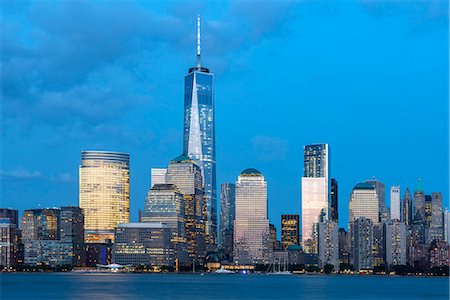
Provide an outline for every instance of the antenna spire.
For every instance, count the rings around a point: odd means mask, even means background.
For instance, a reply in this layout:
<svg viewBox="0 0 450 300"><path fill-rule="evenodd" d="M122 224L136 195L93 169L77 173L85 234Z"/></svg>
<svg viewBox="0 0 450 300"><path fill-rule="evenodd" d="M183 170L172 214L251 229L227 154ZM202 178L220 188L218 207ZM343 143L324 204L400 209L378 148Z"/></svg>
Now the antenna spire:
<svg viewBox="0 0 450 300"><path fill-rule="evenodd" d="M197 66L198 70L201 70L200 56L201 50L201 44L200 23L200 15L198 15L197 20Z"/></svg>

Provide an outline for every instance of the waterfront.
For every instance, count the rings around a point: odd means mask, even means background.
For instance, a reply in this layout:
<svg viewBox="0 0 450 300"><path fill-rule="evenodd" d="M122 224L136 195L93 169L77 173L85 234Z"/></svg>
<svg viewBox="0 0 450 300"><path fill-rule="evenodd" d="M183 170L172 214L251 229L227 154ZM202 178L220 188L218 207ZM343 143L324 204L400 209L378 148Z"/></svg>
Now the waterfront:
<svg viewBox="0 0 450 300"><path fill-rule="evenodd" d="M391 277L386 276L304 275L280 276L254 275L214 275L206 274L202 276L197 274L119 274L35 273L1 274L1 299L50 299L154 299L268 299L398 299L449 299L449 277L403 277L399 276Z"/></svg>

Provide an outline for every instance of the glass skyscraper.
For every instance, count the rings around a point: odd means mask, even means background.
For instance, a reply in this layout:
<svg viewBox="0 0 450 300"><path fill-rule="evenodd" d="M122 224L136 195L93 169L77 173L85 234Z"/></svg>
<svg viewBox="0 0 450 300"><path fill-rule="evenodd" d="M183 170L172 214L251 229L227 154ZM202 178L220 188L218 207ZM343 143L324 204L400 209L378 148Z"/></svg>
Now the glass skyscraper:
<svg viewBox="0 0 450 300"><path fill-rule="evenodd" d="M231 183L225 183L221 185L221 195L220 199L221 203L220 208L220 248L228 258L232 256L233 252L233 237L235 214L235 184Z"/></svg>
<svg viewBox="0 0 450 300"><path fill-rule="evenodd" d="M317 253L317 241L316 237L317 233L314 233L314 224L328 219L330 206L329 193L329 151L328 144L304 145L304 173L302 179L302 188L301 193L302 201L302 238L303 248L306 253Z"/></svg>
<svg viewBox="0 0 450 300"><path fill-rule="evenodd" d="M257 169L246 169L240 174L236 183L236 201L235 206L236 210L234 230L234 253L233 257L234 261L240 264L253 263L268 263L271 257L270 236L268 215L267 184L262 174Z"/></svg>
<svg viewBox="0 0 450 300"><path fill-rule="evenodd" d="M129 178L129 154L116 152L104 151L83 151L81 154L81 163L79 169L79 202L85 217L85 242L102 242L106 239L114 240L114 228L120 223L129 223L129 207L130 203L129 190L130 179Z"/></svg>
<svg viewBox="0 0 450 300"><path fill-rule="evenodd" d="M201 66L200 59L200 19L198 19L198 35L197 58L197 66L189 69L188 73L185 77L184 116L184 134L183 153L187 155L198 163L202 171L203 185L204 183L207 208L206 233L208 239L208 249L215 249L217 244L217 225L216 180L215 127L214 104L214 75L210 73L208 69Z"/></svg>

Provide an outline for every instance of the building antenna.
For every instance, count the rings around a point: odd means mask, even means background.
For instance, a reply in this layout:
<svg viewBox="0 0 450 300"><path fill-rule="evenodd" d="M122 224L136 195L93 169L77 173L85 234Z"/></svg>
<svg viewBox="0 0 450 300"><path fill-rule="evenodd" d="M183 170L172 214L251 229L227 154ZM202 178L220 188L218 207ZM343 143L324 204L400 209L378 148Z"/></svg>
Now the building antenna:
<svg viewBox="0 0 450 300"><path fill-rule="evenodd" d="M200 56L201 50L201 44L200 23L200 15L198 15L197 20L197 66L198 70L201 70Z"/></svg>

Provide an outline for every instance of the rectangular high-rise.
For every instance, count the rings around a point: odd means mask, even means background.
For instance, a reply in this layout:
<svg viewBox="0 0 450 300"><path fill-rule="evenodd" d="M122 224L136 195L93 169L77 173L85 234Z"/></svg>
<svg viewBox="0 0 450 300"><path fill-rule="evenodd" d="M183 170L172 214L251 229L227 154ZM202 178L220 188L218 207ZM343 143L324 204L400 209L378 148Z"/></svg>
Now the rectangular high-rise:
<svg viewBox="0 0 450 300"><path fill-rule="evenodd" d="M217 231L216 174L215 124L214 101L214 75L206 68L201 66L200 59L200 18L198 24L197 66L189 69L188 73L185 77L184 100L184 132L183 153L198 163L202 171L203 184L204 184L207 209L206 231L208 247L209 250L215 250L217 246Z"/></svg>
<svg viewBox="0 0 450 300"><path fill-rule="evenodd" d="M301 204L302 202L302 241L305 253L317 252L317 245L314 245L313 230L314 224L328 219L329 213L329 148L327 144L304 145L304 171L302 179Z"/></svg>
<svg viewBox="0 0 450 300"><path fill-rule="evenodd" d="M129 154L125 153L106 151L82 151L81 156L81 163L79 169L79 198L80 208L83 208L85 223L85 242L102 242L107 239L114 240L114 228L120 223L129 223L130 187L130 178L129 169L130 158Z"/></svg>
<svg viewBox="0 0 450 300"><path fill-rule="evenodd" d="M270 233L268 215L267 184L263 176L258 170L250 168L245 170L240 174L236 183L236 212L234 228L234 250L233 259L240 264L255 263L268 263L271 259L272 248L270 245Z"/></svg>
<svg viewBox="0 0 450 300"><path fill-rule="evenodd" d="M284 250L288 249L289 246L294 245L300 245L299 232L299 214L282 214L281 217L281 239L282 249Z"/></svg>
<svg viewBox="0 0 450 300"><path fill-rule="evenodd" d="M392 220L396 220L399 221L401 220L400 197L400 186L391 186L390 193L390 216Z"/></svg>
<svg viewBox="0 0 450 300"><path fill-rule="evenodd" d="M336 179L332 178L331 180L330 199L330 221L338 222L338 183Z"/></svg>
<svg viewBox="0 0 450 300"><path fill-rule="evenodd" d="M220 203L220 248L224 253L228 259L232 257L233 251L233 237L235 214L235 183L225 183L221 184Z"/></svg>
<svg viewBox="0 0 450 300"><path fill-rule="evenodd" d="M202 179L201 170L197 162L185 155L180 155L171 161L168 168L167 177L167 183L175 185L184 198L185 207L184 211L185 215L185 230L188 254L191 261L197 263L203 260L206 254L205 243L207 238L205 234L206 205L205 202L204 189L202 183Z"/></svg>

